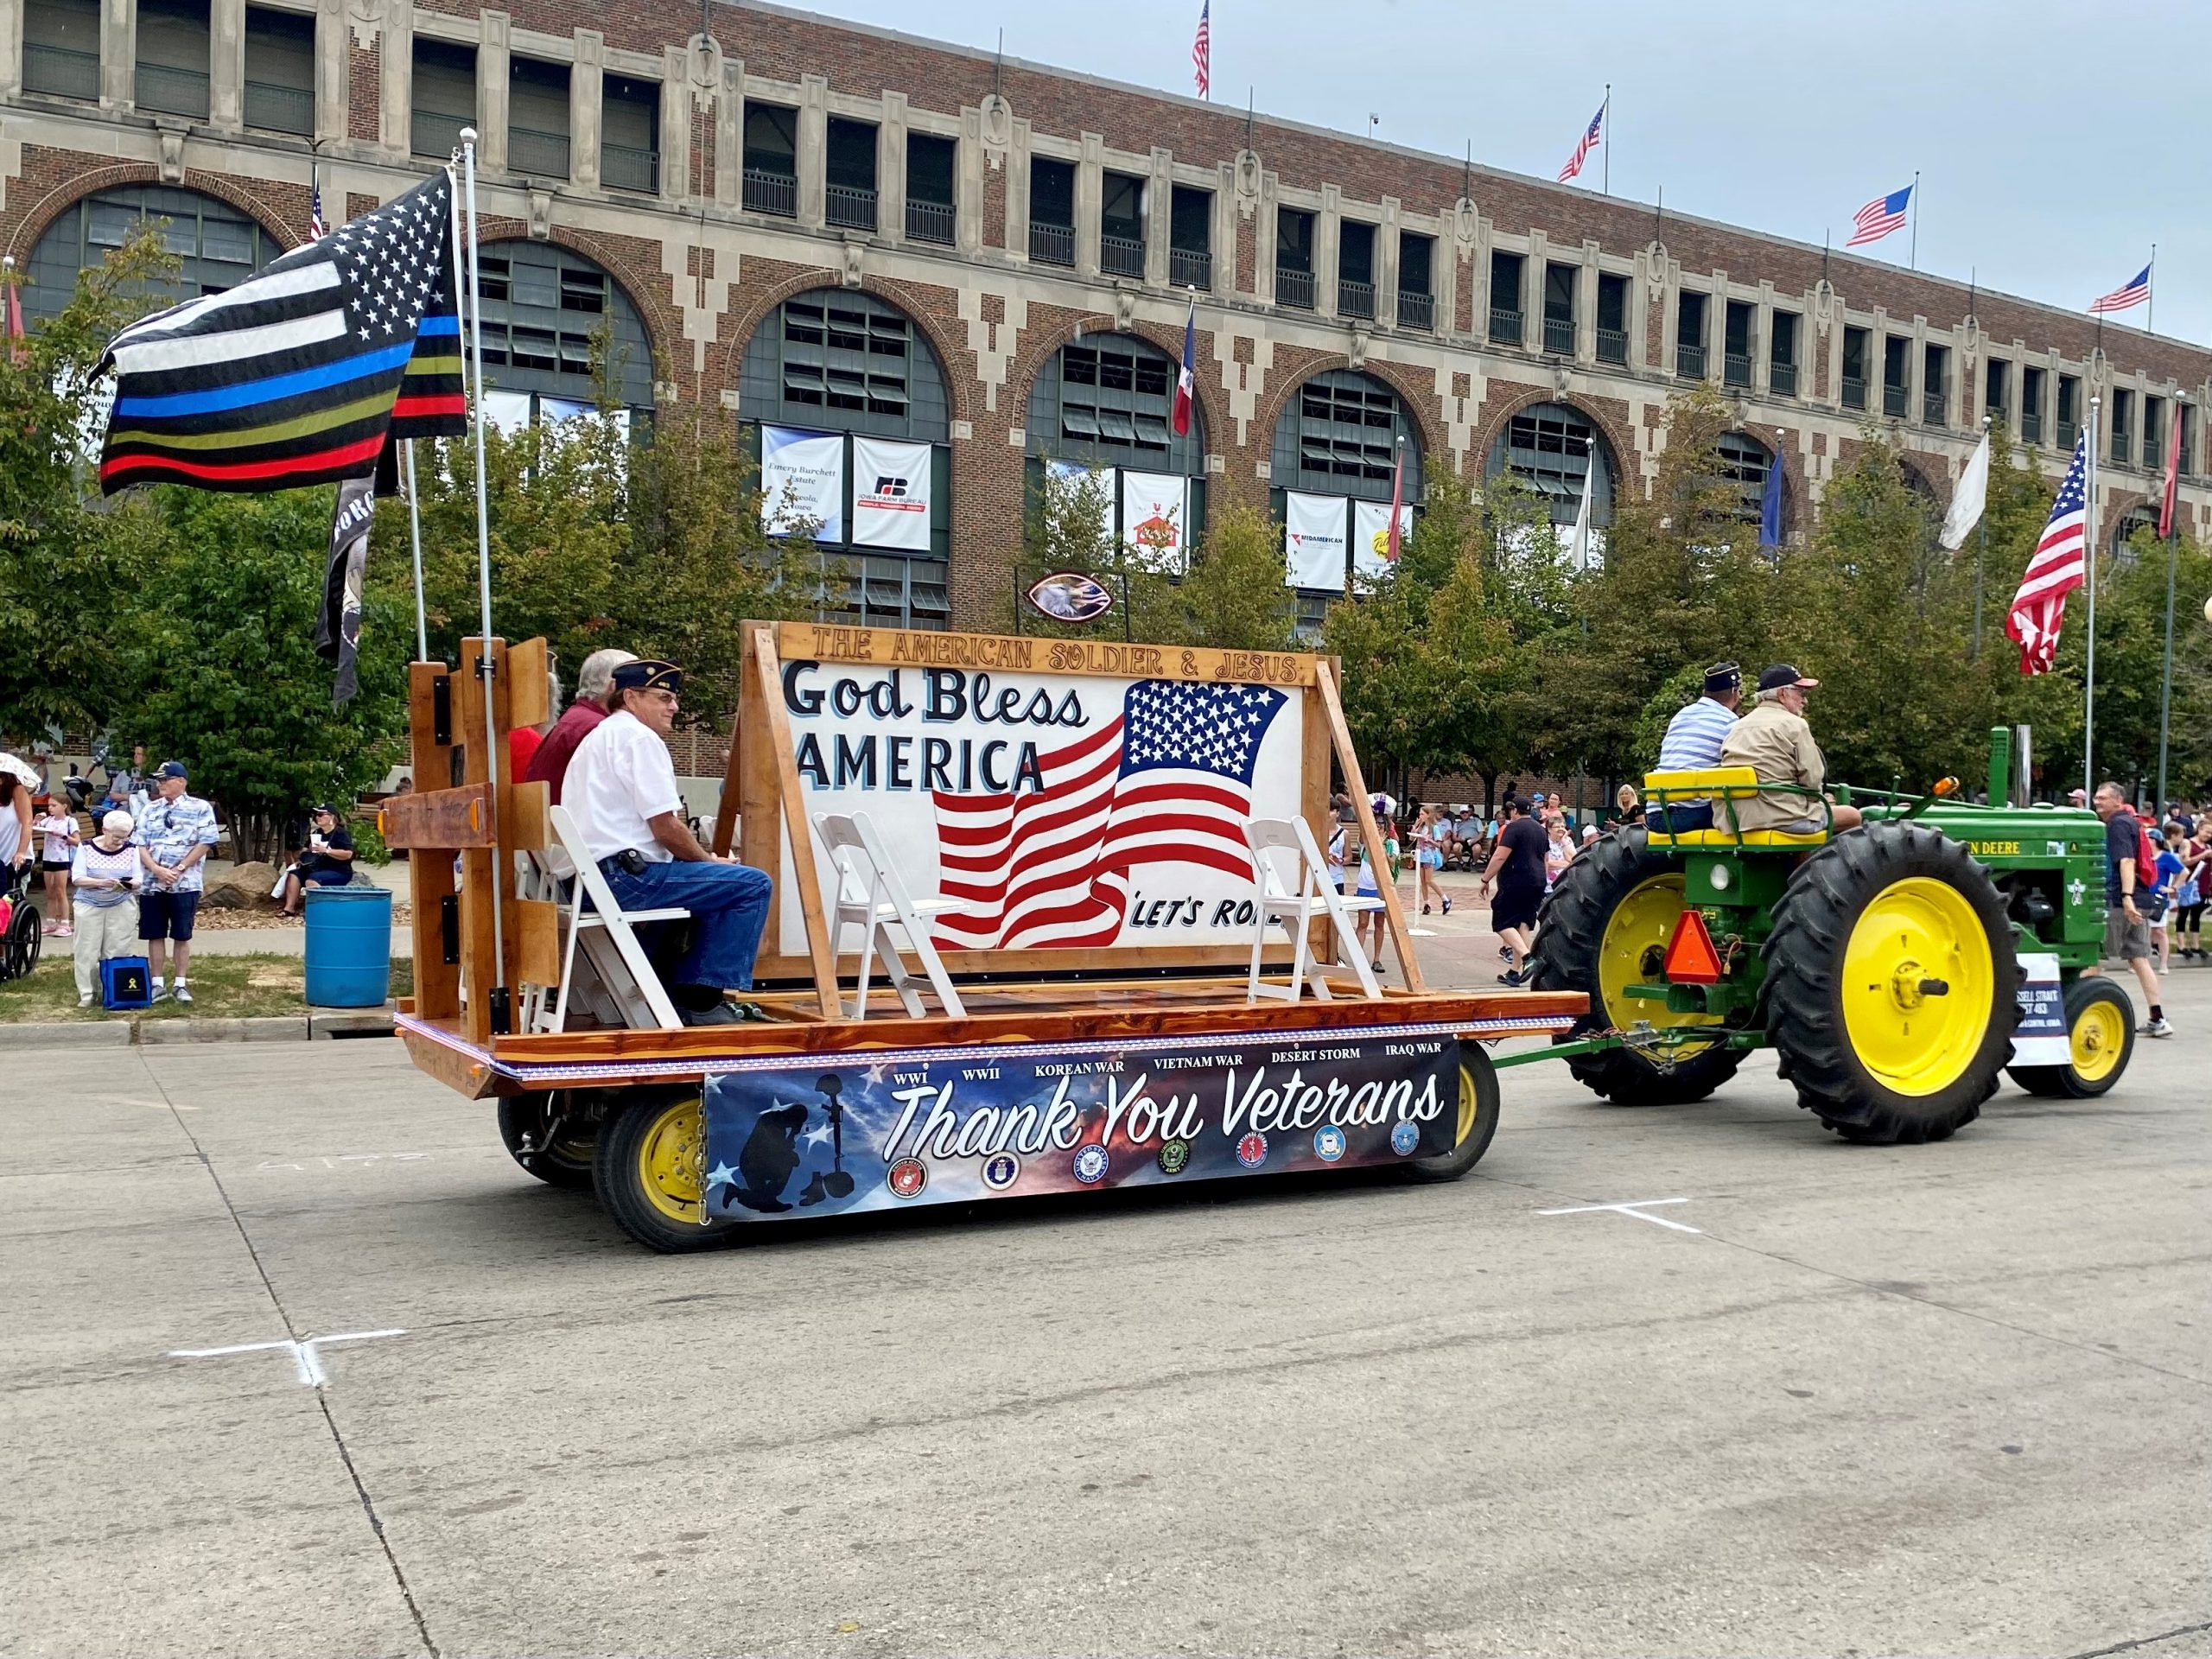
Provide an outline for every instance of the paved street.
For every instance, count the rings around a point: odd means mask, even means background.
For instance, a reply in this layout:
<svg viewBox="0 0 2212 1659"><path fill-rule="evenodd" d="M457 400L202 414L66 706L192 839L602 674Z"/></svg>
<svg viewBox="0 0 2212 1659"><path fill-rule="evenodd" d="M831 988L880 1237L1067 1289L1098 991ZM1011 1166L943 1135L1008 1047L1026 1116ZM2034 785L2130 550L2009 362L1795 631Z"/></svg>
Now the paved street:
<svg viewBox="0 0 2212 1659"><path fill-rule="evenodd" d="M2206 1085L2212 973L2182 972L2168 998L2182 1038L2142 1046L2121 1091L2099 1103L2035 1101L2007 1087L1982 1122L1940 1147L1859 1149L1823 1134L1758 1058L1722 1096L1693 1108L1632 1112L1596 1105L1552 1065L1510 1071L1497 1141L1467 1181L1426 1189L1359 1178L835 1223L702 1258L662 1259L626 1243L589 1199L537 1185L500 1150L491 1116L418 1076L392 1041L31 1053L0 1039L10 1157L0 1254L7 1501L0 1510L0 1651L30 1656L1077 1653L2201 1655L2212 1650L2203 1458L2208 1423ZM1435 931L1461 978L1485 977L1482 938L1463 911ZM1664 1198L1649 1219L1582 1206Z"/></svg>

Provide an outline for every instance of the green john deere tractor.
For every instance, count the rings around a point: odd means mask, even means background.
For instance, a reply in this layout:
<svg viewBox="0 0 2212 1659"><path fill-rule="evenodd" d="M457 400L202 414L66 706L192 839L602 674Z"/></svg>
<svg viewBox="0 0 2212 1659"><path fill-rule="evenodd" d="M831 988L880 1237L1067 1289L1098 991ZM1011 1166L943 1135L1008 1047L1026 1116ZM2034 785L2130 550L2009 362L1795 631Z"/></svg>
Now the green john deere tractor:
<svg viewBox="0 0 2212 1659"><path fill-rule="evenodd" d="M2133 1010L2122 988L2088 973L2097 966L2103 933L2104 826L2088 810L2010 804L2011 733L1992 731L1988 807L1953 798L1954 779L1919 797L1837 788L1866 817L1862 827L1836 835L1738 828L1738 804L1777 787L1758 785L1750 768L1649 774L1644 782L1653 827L1604 836L1569 866L1543 907L1535 950L1536 988L1586 992L1591 1012L1557 1048L1585 1085L1622 1106L1681 1103L1702 1099L1731 1077L1749 1050L1772 1046L1802 1105L1845 1137L1881 1142L1939 1141L1975 1118L2005 1070L2030 1093L2082 1097L2103 1094L2120 1077L2133 1052ZM1667 833L1664 805L1711 800L1715 828ZM2026 1005L2043 1030L2015 1048L2015 1027ZM1833 823L1827 802L1802 790L1808 820Z"/></svg>

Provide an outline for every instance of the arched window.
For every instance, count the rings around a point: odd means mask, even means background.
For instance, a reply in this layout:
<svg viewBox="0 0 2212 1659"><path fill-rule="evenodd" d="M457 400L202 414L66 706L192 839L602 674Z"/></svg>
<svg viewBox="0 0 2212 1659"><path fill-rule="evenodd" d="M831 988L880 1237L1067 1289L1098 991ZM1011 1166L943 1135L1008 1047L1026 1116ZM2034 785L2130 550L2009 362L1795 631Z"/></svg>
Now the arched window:
<svg viewBox="0 0 2212 1659"><path fill-rule="evenodd" d="M1606 528L1613 522L1614 469L1611 448L1589 417L1570 406L1545 402L1516 412L1494 443L1485 465L1485 479L1510 471L1544 495L1554 524L1564 527L1575 523L1587 477L1591 496L1591 523Z"/></svg>
<svg viewBox="0 0 2212 1659"><path fill-rule="evenodd" d="M194 191L157 185L129 185L96 192L69 207L48 227L31 252L22 298L27 326L58 314L71 299L79 270L98 266L108 252L127 242L142 220L161 225L163 245L181 263L176 278L154 289L161 305L226 290L286 250L248 214L213 197Z"/></svg>
<svg viewBox="0 0 2212 1659"><path fill-rule="evenodd" d="M626 408L650 411L654 404L651 344L637 307L611 275L586 255L528 239L485 243L480 266L483 307L482 342L487 415L504 425L557 416L595 400L594 341L603 340L614 394Z"/></svg>
<svg viewBox="0 0 2212 1659"><path fill-rule="evenodd" d="M1760 522L1769 474L1775 463L1773 452L1758 439L1745 432L1733 431L1722 434L1716 442L1721 480L1735 483L1743 502L1736 515L1753 525Z"/></svg>
<svg viewBox="0 0 2212 1659"><path fill-rule="evenodd" d="M2149 505L2138 505L2120 517L2113 529L2112 556L2115 568L2130 568L2137 562L2138 551L2133 540L2139 531L2146 531L2155 538L2158 527L2158 511Z"/></svg>
<svg viewBox="0 0 2212 1659"><path fill-rule="evenodd" d="M811 517L823 526L817 542L843 581L843 606L821 618L866 626L943 628L949 624L948 559L951 519L949 396L944 370L925 336L905 312L871 294L823 288L793 296L765 318L748 343L741 366L740 406L748 450L763 463L763 485L774 501L782 499L780 457L813 456L805 464L824 486Z"/></svg>
<svg viewBox="0 0 2212 1659"><path fill-rule="evenodd" d="M1206 516L1205 441L1203 412L1193 404L1187 433L1176 434L1172 416L1180 364L1159 347L1133 334L1087 334L1059 349L1043 366L1031 391L1027 416L1027 486L1033 499L1051 471L1089 471L1102 475L1109 504L1109 531L1130 544L1166 523L1174 525L1169 556L1177 563L1203 531Z"/></svg>
<svg viewBox="0 0 2212 1659"><path fill-rule="evenodd" d="M1344 595L1354 572L1371 577L1385 568L1376 550L1378 539L1387 547L1387 523L1398 457L1403 456L1402 499L1409 522L1421 499L1421 459L1416 430L1397 393L1375 377L1348 369L1324 371L1301 384L1279 416L1273 439L1270 468L1271 510L1284 529L1288 582L1297 592L1297 625L1305 634L1318 631L1329 602Z"/></svg>

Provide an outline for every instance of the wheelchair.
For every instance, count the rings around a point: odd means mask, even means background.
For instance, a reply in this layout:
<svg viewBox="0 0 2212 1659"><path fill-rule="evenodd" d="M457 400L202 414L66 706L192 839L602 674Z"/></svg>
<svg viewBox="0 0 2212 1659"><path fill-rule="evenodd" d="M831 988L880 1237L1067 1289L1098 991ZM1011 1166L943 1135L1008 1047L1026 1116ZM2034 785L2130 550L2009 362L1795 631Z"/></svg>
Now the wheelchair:
<svg viewBox="0 0 2212 1659"><path fill-rule="evenodd" d="M0 983L29 975L39 962L43 939L42 917L35 897L37 866L35 861L28 861L0 880L0 904L7 912L4 925L0 925Z"/></svg>

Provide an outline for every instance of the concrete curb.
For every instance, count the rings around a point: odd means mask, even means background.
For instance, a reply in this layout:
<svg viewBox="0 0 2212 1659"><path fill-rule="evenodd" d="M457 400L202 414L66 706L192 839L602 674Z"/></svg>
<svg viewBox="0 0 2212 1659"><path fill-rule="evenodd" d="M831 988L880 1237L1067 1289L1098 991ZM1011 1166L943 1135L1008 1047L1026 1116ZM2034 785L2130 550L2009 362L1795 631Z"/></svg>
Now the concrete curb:
<svg viewBox="0 0 2212 1659"><path fill-rule="evenodd" d="M310 1009L302 1016L234 1018L143 1019L131 1015L111 1020L0 1025L0 1050L36 1047L114 1047L132 1046L302 1040L391 1036L394 1029L392 1006L378 1009Z"/></svg>

